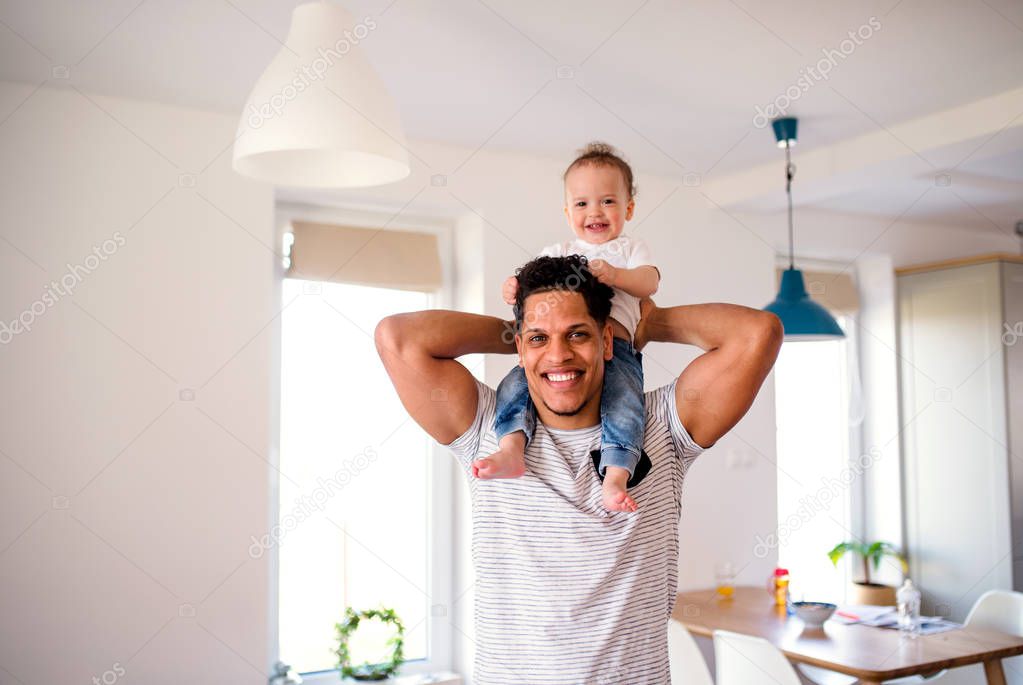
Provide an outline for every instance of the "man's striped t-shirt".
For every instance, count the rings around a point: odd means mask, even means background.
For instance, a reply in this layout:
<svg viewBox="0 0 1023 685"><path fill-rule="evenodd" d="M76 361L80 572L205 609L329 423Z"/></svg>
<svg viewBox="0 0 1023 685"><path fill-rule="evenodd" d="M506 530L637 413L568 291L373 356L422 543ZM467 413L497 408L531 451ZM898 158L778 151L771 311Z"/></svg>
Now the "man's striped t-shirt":
<svg viewBox="0 0 1023 685"><path fill-rule="evenodd" d="M468 480L472 503L472 554L475 571L475 646L474 685L665 685L670 682L666 626L677 594L678 534L683 480L690 464L705 449L695 443L677 416L674 382L645 394L646 420L644 449L652 465L646 476L629 490L639 509L634 512L607 512L601 504L601 484L590 453L600 447L600 426L573 430L554 430L539 423L526 453L526 475L515 479L478 480L471 475L471 461L498 450L494 431L495 391L477 380L478 406L474 421L467 431L447 446L457 458Z"/></svg>

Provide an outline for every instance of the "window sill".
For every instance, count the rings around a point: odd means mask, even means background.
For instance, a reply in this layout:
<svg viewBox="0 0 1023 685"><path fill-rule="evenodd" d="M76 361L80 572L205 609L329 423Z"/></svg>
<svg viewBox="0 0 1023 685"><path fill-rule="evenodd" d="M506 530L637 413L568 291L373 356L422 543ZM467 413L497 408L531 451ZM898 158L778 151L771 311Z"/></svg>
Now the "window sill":
<svg viewBox="0 0 1023 685"><path fill-rule="evenodd" d="M462 685L463 681L460 675L450 672L416 674L379 681L359 681L347 678L339 680L338 671L327 671L303 676L303 685L336 685L340 682L344 685Z"/></svg>

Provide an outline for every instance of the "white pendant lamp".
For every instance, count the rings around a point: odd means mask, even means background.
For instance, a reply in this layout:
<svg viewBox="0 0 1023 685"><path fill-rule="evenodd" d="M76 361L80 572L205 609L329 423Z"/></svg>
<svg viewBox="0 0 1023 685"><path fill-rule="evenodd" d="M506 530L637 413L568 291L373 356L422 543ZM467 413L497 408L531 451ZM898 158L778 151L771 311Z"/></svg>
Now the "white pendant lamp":
<svg viewBox="0 0 1023 685"><path fill-rule="evenodd" d="M319 188L352 188L386 184L406 178L410 170L403 132L395 104L359 47L360 42L372 39L376 24L371 16L357 23L341 5L320 0L296 6L285 44L255 84L240 118L233 154L233 168L242 175L284 186Z"/></svg>

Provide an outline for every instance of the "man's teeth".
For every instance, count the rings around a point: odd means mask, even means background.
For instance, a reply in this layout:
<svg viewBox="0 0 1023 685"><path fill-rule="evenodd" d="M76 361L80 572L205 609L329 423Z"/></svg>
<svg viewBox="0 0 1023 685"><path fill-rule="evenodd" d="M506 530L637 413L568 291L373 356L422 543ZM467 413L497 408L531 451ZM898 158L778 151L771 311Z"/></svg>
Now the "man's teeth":
<svg viewBox="0 0 1023 685"><path fill-rule="evenodd" d="M558 374L552 373L547 374L548 379L555 382L559 382L571 380L578 376L578 372L571 372L569 373L562 373Z"/></svg>

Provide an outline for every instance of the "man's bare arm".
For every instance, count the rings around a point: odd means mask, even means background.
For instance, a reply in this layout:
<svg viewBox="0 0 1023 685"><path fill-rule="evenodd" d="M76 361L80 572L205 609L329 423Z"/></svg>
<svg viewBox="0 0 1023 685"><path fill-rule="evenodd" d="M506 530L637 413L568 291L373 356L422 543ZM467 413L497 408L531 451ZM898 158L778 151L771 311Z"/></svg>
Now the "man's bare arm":
<svg viewBox="0 0 1023 685"><path fill-rule="evenodd" d="M692 361L680 375L676 387L676 402L680 419L693 439L701 446L710 447L746 414L775 362L783 339L783 329L780 319L771 313L738 305L719 303L687 305L662 309L645 300L641 320L636 334L637 348L650 341L690 344L700 347L706 352Z"/></svg>
<svg viewBox="0 0 1023 685"><path fill-rule="evenodd" d="M456 358L471 353L514 353L514 342L507 342L508 323L495 317L440 310L429 310L385 317L376 327L375 340L378 352L404 406L414 420L439 443L448 444L467 430L475 417L478 399L474 379L470 373Z"/></svg>

